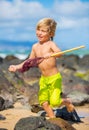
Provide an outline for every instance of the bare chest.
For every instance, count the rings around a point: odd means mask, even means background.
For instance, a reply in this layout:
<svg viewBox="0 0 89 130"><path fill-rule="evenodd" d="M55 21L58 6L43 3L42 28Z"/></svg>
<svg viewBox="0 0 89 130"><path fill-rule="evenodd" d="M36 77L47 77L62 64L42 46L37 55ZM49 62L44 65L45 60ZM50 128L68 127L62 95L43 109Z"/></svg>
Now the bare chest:
<svg viewBox="0 0 89 130"><path fill-rule="evenodd" d="M36 56L39 57L43 57L47 55L49 52L50 54L52 50L51 50L50 46L46 45L38 45L36 48L35 53L36 51Z"/></svg>

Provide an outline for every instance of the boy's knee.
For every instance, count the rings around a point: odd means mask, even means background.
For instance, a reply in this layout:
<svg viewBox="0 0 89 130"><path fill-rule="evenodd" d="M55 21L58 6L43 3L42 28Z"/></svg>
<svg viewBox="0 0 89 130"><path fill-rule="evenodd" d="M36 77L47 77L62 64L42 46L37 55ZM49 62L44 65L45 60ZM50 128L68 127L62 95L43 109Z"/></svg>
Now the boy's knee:
<svg viewBox="0 0 89 130"><path fill-rule="evenodd" d="M42 106L43 107L45 107L49 105L49 103L47 101L43 103Z"/></svg>
<svg viewBox="0 0 89 130"><path fill-rule="evenodd" d="M68 104L72 104L72 101L68 98L64 99L62 100L64 101L62 101L64 105Z"/></svg>

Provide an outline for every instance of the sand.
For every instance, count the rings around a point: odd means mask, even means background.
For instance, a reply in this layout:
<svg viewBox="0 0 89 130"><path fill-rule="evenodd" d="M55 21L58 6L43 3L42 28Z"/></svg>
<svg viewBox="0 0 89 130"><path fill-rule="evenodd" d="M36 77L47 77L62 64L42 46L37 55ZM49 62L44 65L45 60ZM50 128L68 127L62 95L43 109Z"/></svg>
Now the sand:
<svg viewBox="0 0 89 130"><path fill-rule="evenodd" d="M14 108L9 109L1 111L0 114L1 114L7 118L4 120L0 120L0 128L7 128L9 130L14 130L15 125L19 119L26 117L33 116L37 116L37 115L36 113L32 113L31 111L24 107L19 103L19 102L15 104L14 107ZM78 113L78 115L82 118L80 119L84 122L82 123L77 123L79 124L75 123L73 125L76 129L77 130L89 130L89 104L79 107L76 107L76 109Z"/></svg>

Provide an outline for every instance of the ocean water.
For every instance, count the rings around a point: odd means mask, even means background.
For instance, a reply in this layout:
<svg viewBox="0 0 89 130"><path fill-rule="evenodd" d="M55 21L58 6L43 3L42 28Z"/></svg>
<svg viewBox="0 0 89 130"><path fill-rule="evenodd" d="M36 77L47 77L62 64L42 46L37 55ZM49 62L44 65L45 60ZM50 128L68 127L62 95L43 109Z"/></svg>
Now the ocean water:
<svg viewBox="0 0 89 130"><path fill-rule="evenodd" d="M9 45L8 47L8 45L4 47L5 46L1 46L0 49L0 57L4 58L9 55L13 55L22 60L26 59L30 54L32 45L31 43L30 46L25 45L23 46L19 45L21 46L15 45L17 46L11 46ZM89 54L89 49L83 48L85 49L81 49L77 50L67 53L66 52L67 55L72 54L79 55L77 56L83 57L85 55ZM65 49L63 50L62 48L63 52Z"/></svg>
<svg viewBox="0 0 89 130"><path fill-rule="evenodd" d="M28 47L20 47L16 48L6 49L0 50L0 57L4 58L9 55L11 55L15 56L20 59L22 59L22 60L27 58L30 53L31 49Z"/></svg>
<svg viewBox="0 0 89 130"><path fill-rule="evenodd" d="M89 49L81 49L67 53L65 53L69 55L72 54L80 56L78 57L83 57L85 55L89 55Z"/></svg>
<svg viewBox="0 0 89 130"><path fill-rule="evenodd" d="M20 59L26 59L30 53L31 51L32 45L37 41L31 42L33 41L27 41L25 42L21 41L23 42L17 41L0 41L0 57L4 58L9 55L13 55Z"/></svg>

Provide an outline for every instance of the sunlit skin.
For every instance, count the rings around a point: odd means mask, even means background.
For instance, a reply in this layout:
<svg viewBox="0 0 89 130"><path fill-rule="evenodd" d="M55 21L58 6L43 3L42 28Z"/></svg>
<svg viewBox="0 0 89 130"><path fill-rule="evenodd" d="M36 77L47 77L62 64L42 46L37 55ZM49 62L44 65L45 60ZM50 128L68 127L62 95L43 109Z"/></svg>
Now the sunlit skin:
<svg viewBox="0 0 89 130"><path fill-rule="evenodd" d="M42 57L46 58L38 65L38 66L42 74L42 75L46 76L50 76L58 73L60 71L57 69L56 62L56 57L50 57L52 54L57 52L61 51L54 42L49 39L52 37L50 33L49 33L47 29L41 27L41 28L36 30L36 34L38 39L38 43L34 44L32 48L31 54L30 54L29 58ZM47 113L50 118L54 118L55 117L54 113L52 109L47 101L45 101L42 105L42 106ZM62 102L61 106L62 105L66 105L67 109L70 111L72 111L74 108L74 106L72 105L70 100L68 99L63 99ZM24 62L18 65L12 65L9 67L9 71L14 72L17 70L21 68L25 61ZM59 56L60 58L60 55Z"/></svg>
<svg viewBox="0 0 89 130"><path fill-rule="evenodd" d="M50 35L47 31L42 28L38 30L36 30L36 34L38 38L39 42L40 43L38 43L33 46L33 50L34 50L36 56L39 57L41 56L46 58L39 64L39 69L41 70L42 74L42 75L47 76L53 75L59 72L58 71L58 70L56 66L56 60L55 62L56 58L54 57L49 58L53 53L61 51L60 50L56 45L55 43L50 40ZM40 51L35 51L38 50Z"/></svg>

